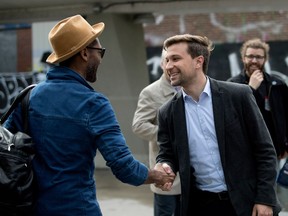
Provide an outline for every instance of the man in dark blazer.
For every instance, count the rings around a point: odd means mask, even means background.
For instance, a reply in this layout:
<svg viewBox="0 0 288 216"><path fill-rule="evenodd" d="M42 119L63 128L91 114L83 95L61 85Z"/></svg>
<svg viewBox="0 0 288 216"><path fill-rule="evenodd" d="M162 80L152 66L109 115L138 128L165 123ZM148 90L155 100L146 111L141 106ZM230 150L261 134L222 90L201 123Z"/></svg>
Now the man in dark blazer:
<svg viewBox="0 0 288 216"><path fill-rule="evenodd" d="M251 216L278 215L280 208L274 187L277 173L277 159L271 138L250 88L245 85L219 81L210 78L206 76L210 54L213 49L212 44L206 37L185 34L171 37L164 42L164 47L167 51L166 62L166 69L170 77L170 81L173 86L182 86L182 92L180 92L160 108L158 118L159 122L158 141L160 148L155 168L173 173L179 172L181 181L181 215L210 216L210 215ZM170 190L171 184L156 185L163 190Z"/></svg>
<svg viewBox="0 0 288 216"><path fill-rule="evenodd" d="M269 51L270 49L269 44L257 38L248 40L242 45L240 50L243 66L244 68L241 73L228 79L228 81L245 84L249 86L251 89L255 98L271 136L278 159L285 159L288 155L287 151L288 149L288 88L286 83L279 76L272 73L270 74L265 71L265 65L268 60L269 62Z"/></svg>

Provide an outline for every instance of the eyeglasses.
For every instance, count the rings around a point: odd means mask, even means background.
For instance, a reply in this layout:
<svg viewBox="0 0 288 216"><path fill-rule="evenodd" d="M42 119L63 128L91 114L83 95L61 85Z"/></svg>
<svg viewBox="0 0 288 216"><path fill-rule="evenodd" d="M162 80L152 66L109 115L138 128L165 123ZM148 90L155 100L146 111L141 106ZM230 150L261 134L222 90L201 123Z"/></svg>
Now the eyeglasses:
<svg viewBox="0 0 288 216"><path fill-rule="evenodd" d="M258 61L262 60L266 57L258 55L257 55L246 55L244 56L250 60L253 60L254 58Z"/></svg>
<svg viewBox="0 0 288 216"><path fill-rule="evenodd" d="M89 47L87 47L85 48L92 49L99 51L99 52L101 56L101 58L103 58L105 53L105 50L107 49L103 48Z"/></svg>

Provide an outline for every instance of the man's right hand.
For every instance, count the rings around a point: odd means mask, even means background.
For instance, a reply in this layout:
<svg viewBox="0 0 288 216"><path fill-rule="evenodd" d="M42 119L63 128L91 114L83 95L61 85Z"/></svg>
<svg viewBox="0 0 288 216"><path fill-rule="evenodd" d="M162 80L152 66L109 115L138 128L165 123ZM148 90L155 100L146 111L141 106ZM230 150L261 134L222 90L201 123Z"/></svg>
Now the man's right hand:
<svg viewBox="0 0 288 216"><path fill-rule="evenodd" d="M164 163L165 164L157 163L154 168L148 172L148 177L144 183L145 184L150 184L154 183L156 187L158 187L162 189L163 190L167 191L171 190L172 186L176 176L174 172L172 170L168 165Z"/></svg>
<svg viewBox="0 0 288 216"><path fill-rule="evenodd" d="M250 77L249 82L249 86L250 86L254 89L256 89L254 90L258 89L264 79L263 72L259 70L255 70L257 71L254 71Z"/></svg>
<svg viewBox="0 0 288 216"><path fill-rule="evenodd" d="M157 163L154 168L154 170L160 171L162 173L166 173L169 177L173 177L173 181L164 182L164 184L162 183L155 183L155 186L163 190L164 191L170 191L171 189L176 176L175 174L169 165L165 163Z"/></svg>

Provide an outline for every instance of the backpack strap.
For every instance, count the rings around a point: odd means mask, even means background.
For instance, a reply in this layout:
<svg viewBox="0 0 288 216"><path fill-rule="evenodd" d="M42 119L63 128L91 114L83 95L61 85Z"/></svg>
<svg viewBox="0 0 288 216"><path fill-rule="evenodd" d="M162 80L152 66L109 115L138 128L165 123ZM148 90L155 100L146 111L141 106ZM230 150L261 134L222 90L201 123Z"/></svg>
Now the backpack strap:
<svg viewBox="0 0 288 216"><path fill-rule="evenodd" d="M25 95L24 93L24 97L21 102L22 119L23 121L23 128L25 133L28 133L29 124L28 121L28 115L29 105L29 101L30 97L31 89L34 88L35 85L32 86L30 85L26 93Z"/></svg>
<svg viewBox="0 0 288 216"><path fill-rule="evenodd" d="M24 125L23 124L25 133L28 129L28 114L29 102L30 90L36 86L36 84L32 84L23 89L17 96L12 103L10 107L3 115L0 119L0 123L1 125L6 121L9 116L14 110L18 105L19 103L23 101L21 109L22 109L22 114Z"/></svg>

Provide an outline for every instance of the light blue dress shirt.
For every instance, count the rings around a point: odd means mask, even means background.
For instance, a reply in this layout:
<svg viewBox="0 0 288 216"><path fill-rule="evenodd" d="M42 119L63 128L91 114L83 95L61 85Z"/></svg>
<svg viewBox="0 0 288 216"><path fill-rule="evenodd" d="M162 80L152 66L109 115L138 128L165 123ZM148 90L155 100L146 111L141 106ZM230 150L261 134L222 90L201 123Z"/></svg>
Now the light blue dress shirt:
<svg viewBox="0 0 288 216"><path fill-rule="evenodd" d="M212 192L217 192L226 191L227 187L225 181L219 152L217 139L215 130L214 119L212 104L212 98L209 79L207 77L207 81L204 89L199 98L198 102L188 95L182 90L185 104L185 109L186 121L188 136L189 147L190 163L195 169L194 175L196 178L196 185L199 189Z"/></svg>

